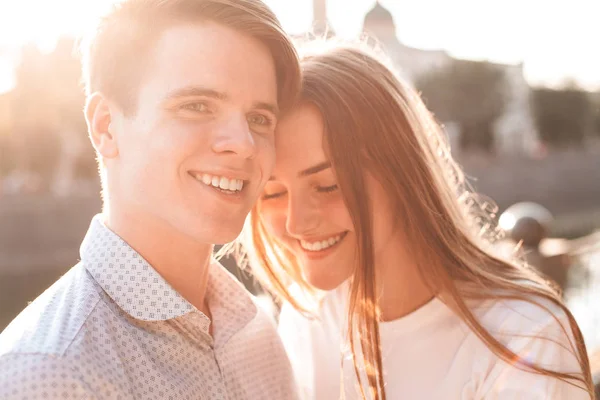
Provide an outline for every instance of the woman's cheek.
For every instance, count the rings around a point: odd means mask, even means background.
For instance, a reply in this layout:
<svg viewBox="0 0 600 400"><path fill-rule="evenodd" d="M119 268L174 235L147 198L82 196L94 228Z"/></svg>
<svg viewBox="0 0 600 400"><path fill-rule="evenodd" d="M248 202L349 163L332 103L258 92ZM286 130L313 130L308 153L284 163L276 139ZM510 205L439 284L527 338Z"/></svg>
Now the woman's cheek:
<svg viewBox="0 0 600 400"><path fill-rule="evenodd" d="M343 200L341 195L335 197L330 200L326 206L326 215L329 215L332 220L335 221L336 225L350 231L353 231L353 227L352 220Z"/></svg>
<svg viewBox="0 0 600 400"><path fill-rule="evenodd" d="M285 214L280 212L276 212L264 208L261 212L261 217L266 230L269 235L275 237L279 240L283 240L286 235L286 219Z"/></svg>

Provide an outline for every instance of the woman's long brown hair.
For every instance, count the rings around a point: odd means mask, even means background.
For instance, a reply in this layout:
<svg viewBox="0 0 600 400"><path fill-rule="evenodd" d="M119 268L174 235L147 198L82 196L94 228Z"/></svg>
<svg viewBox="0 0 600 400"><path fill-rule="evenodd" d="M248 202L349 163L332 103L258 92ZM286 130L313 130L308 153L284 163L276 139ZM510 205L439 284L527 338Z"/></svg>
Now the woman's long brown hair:
<svg viewBox="0 0 600 400"><path fill-rule="evenodd" d="M365 383L371 399L385 399L379 328L380 319L375 286L377 269L374 260L369 201L363 175L366 166L386 189L398 212L397 219L408 240L402 245L412 250L423 279L434 290L445 295L444 300L472 330L497 356L519 368L565 381L592 394L593 390L588 358L582 335L571 313L562 302L559 293L543 279L516 258L511 260L495 255L492 244L499 232L492 220L488 203L481 201L471 191L460 168L451 156L449 147L441 129L416 92L402 82L379 54L357 45L328 44L324 42L320 51L301 57L303 80L301 101L313 103L320 110L325 124L325 144L333 165L344 200L352 219L358 242L358 262L352 277L348 313L348 335L354 357L354 366L362 396L367 397L363 388ZM563 333L571 338L571 350L580 364L582 373L565 373L518 361L518 357L483 327L467 304L467 300L518 299L538 305L560 320L547 306L548 302L562 310L569 320L569 333L563 326ZM295 257L267 233L260 217L260 202L250 215L246 245L253 270L266 287L301 311L306 311L306 306L288 292L289 283L294 282L311 295L316 292L303 278ZM367 382L362 381L359 371L363 365Z"/></svg>

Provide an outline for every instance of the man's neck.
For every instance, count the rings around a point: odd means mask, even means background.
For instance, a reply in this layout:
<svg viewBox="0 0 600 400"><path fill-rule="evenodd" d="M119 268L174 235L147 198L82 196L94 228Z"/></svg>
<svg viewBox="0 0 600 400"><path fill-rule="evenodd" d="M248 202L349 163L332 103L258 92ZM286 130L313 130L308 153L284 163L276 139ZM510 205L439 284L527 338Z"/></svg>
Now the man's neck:
<svg viewBox="0 0 600 400"><path fill-rule="evenodd" d="M136 213L121 213L112 211L103 213L105 224L148 262L178 293L199 310L210 317L206 299L206 295L208 280L208 274L213 245L196 242L162 221Z"/></svg>

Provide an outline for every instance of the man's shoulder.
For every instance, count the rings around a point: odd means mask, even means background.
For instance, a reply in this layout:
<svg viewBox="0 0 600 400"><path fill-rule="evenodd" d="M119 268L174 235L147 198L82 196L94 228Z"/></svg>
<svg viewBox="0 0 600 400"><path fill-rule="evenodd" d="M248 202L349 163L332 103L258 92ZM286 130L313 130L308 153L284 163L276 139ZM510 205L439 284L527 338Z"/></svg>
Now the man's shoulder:
<svg viewBox="0 0 600 400"><path fill-rule="evenodd" d="M31 303L16 317L0 335L0 357L11 354L44 354L61 357L80 331L100 298L92 280L83 265L79 263L70 270Z"/></svg>
<svg viewBox="0 0 600 400"><path fill-rule="evenodd" d="M94 399L93 391L87 386L78 372L72 368L71 361L63 358L45 354L17 354L13 353L0 355L0 398L4 400L32 398L55 398Z"/></svg>

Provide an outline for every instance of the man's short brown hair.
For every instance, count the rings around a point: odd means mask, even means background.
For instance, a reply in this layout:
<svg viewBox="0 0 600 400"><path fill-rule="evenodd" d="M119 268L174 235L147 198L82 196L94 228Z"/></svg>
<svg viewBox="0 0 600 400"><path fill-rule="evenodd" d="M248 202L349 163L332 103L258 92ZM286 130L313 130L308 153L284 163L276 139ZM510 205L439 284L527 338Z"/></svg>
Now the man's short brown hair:
<svg viewBox="0 0 600 400"><path fill-rule="evenodd" d="M140 84L145 74L145 69L150 51L164 30L179 23L196 23L206 21L215 22L249 35L267 46L272 55L276 70L277 78L279 107L284 110L292 104L300 87L300 71L297 53L292 42L283 30L277 18L267 5L260 0L124 0L113 8L111 12L101 19L93 34L82 42L83 66L83 76L87 96L95 92L100 92L121 106L126 113L131 113L137 109L137 101Z"/></svg>

